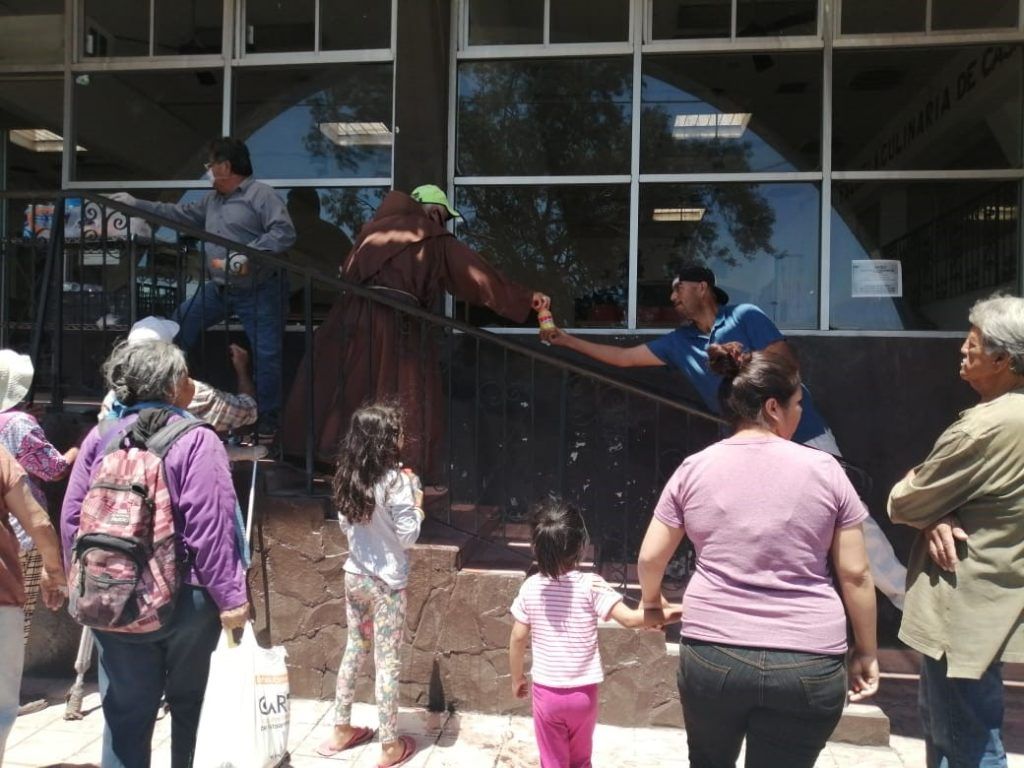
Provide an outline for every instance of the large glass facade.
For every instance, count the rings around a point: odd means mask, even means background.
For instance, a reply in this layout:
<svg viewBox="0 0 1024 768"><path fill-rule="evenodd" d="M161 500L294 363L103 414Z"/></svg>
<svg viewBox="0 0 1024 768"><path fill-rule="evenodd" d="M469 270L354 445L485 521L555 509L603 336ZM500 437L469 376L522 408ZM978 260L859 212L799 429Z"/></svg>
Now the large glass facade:
<svg viewBox="0 0 1024 768"><path fill-rule="evenodd" d="M450 83L448 126L437 124L435 153L447 153L450 190L466 214L456 233L524 283L556 287L556 320L595 334L655 331L675 324L666 299L673 268L696 258L713 267L733 299L757 302L786 330L958 332L966 305L987 291L1021 288L1020 208L1024 171L1024 62L1017 0L904 0L477 0L451 0L453 41L423 40L438 50L435 77ZM15 192L72 188L159 190L167 200L199 192L208 139L226 133L242 137L250 147L257 176L275 186L312 231L308 263L333 264L396 177L395 145L402 127L411 133L407 147L426 142L407 118L424 96L408 86L396 93L394 42L402 3L376 0L80 0L70 21L65 0L6 0L0 7L0 188ZM25 216L20 203L4 210L4 231L16 230ZM501 325L503 320L459 306L460 316ZM406 157L407 176L430 166Z"/></svg>
<svg viewBox="0 0 1024 768"><path fill-rule="evenodd" d="M1018 213L1024 167L1024 78L1017 2L984 0L975 7L945 0L909 0L905 3L732 0L635 0L628 24L631 56L619 49L622 37L587 38L588 14L564 14L559 22L577 30L556 40L554 2L518 3L511 0L467 0L457 59L453 164L455 195L471 213L458 230L531 285L552 285L550 264L558 263L567 275L553 294L556 321L595 333L674 327L678 320L668 301L670 282L679 264L696 260L712 267L733 301L757 303L784 330L959 331L970 302L995 290L1019 290L1021 255ZM605 44L581 49L573 43L601 39Z"/></svg>

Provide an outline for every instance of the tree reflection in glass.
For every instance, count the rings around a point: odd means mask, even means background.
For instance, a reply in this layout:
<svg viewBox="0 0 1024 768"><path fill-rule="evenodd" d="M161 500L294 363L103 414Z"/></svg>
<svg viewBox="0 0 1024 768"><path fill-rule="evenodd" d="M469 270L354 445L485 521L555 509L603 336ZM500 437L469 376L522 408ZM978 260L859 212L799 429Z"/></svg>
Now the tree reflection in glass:
<svg viewBox="0 0 1024 768"><path fill-rule="evenodd" d="M459 68L457 130L457 175L625 174L629 173L632 88L632 60L628 57L588 59L544 59L463 63Z"/></svg>
<svg viewBox="0 0 1024 768"><path fill-rule="evenodd" d="M584 185L492 186L459 187L456 191L456 205L465 218L455 232L460 239L483 255L507 275L528 286L549 293L556 322L570 327L580 325L615 326L624 324L628 273L629 185L615 185ZM459 315L481 324L509 324L485 310L459 307Z"/></svg>

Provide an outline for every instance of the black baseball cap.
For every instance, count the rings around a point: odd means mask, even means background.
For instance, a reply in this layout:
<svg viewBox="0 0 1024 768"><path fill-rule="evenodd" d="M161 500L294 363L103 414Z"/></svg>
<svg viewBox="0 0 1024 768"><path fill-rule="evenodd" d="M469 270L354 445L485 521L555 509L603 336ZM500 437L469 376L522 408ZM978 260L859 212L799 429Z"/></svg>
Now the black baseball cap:
<svg viewBox="0 0 1024 768"><path fill-rule="evenodd" d="M712 289L715 295L717 303L721 305L727 304L729 299L728 294L720 288L716 286L716 281L714 273L709 268L696 264L682 266L678 271L677 275L672 284L674 289L678 282L706 282Z"/></svg>

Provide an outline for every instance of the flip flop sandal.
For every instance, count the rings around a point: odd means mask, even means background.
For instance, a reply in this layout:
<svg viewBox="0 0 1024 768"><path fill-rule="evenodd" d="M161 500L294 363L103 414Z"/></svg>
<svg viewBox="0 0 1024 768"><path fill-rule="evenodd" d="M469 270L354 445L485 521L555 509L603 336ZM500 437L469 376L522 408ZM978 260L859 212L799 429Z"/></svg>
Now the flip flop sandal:
<svg viewBox="0 0 1024 768"><path fill-rule="evenodd" d="M377 768L393 768L406 762L416 753L416 742L411 736L401 736L400 740L403 746L403 751L399 759L394 762L386 764L378 764Z"/></svg>
<svg viewBox="0 0 1024 768"><path fill-rule="evenodd" d="M333 747L331 737L321 743L316 749L316 753L321 756L327 757L331 757L345 750L361 745L370 741L373 737L374 732L371 728L359 727L354 729L352 734L347 742L340 747Z"/></svg>

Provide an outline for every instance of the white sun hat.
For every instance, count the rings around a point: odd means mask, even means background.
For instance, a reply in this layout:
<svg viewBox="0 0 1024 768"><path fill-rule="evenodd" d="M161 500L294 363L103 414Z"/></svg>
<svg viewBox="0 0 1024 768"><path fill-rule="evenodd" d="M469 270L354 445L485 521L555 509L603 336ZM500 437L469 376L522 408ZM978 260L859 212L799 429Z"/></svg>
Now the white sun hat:
<svg viewBox="0 0 1024 768"><path fill-rule="evenodd" d="M172 320L156 316L148 316L136 322L131 328L127 338L129 344L147 341L160 341L172 343L180 328L179 324Z"/></svg>
<svg viewBox="0 0 1024 768"><path fill-rule="evenodd" d="M1 349L0 354L0 399L0 412L9 410L23 401L29 392L34 374L34 367L30 357L10 349Z"/></svg>

